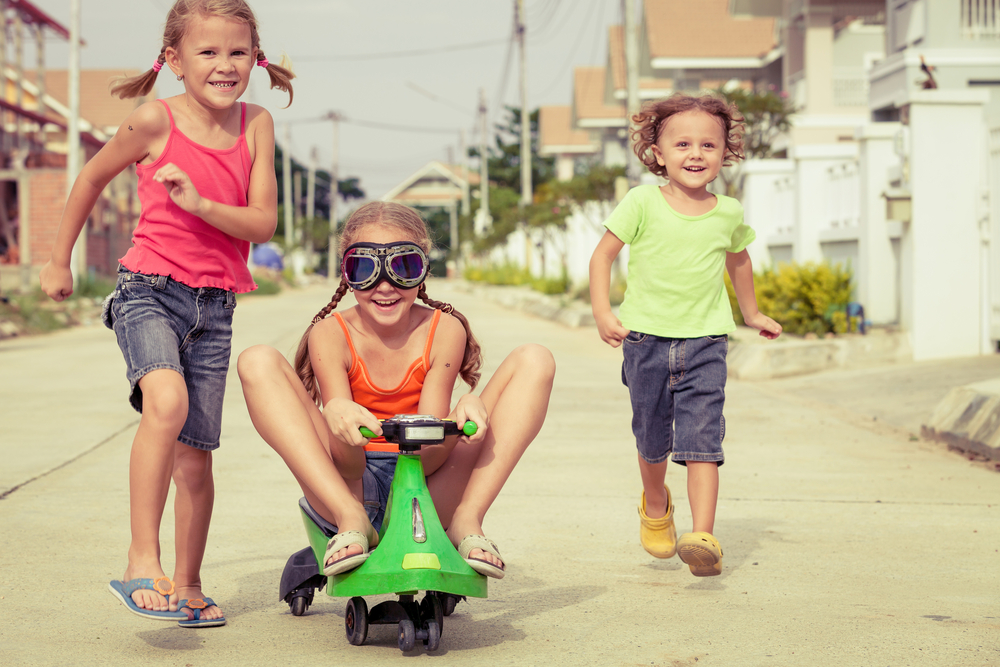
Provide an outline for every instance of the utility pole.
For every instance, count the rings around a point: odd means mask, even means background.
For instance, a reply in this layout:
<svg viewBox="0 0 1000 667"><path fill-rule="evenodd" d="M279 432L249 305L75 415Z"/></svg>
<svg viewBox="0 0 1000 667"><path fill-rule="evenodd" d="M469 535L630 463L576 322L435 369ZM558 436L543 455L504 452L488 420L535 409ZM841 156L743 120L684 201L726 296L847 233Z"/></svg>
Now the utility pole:
<svg viewBox="0 0 1000 667"><path fill-rule="evenodd" d="M640 111L640 105L638 92L639 64L638 35L635 19L635 0L622 0L624 17L624 39L627 76L626 141L627 151L626 171L630 188L639 185L641 169L638 157L631 148L631 136L627 133L631 126L632 117Z"/></svg>
<svg viewBox="0 0 1000 667"><path fill-rule="evenodd" d="M337 216L337 206L339 194L339 123L342 117L337 112L331 111L324 118L333 122L333 146L330 191L330 218L328 242L328 281L335 282L338 265Z"/></svg>
<svg viewBox="0 0 1000 667"><path fill-rule="evenodd" d="M283 196L284 224L285 256L286 263L291 261L291 257L294 240L293 213L291 165L290 147L291 141L291 126L287 121L284 125L284 139L282 147L282 174Z"/></svg>
<svg viewBox="0 0 1000 667"><path fill-rule="evenodd" d="M303 226L304 243L310 266L313 266L313 253L314 249L313 236L313 223L315 216L315 198L316 176L318 161L318 150L316 146L313 146L310 155L310 162L308 174L306 208L306 220Z"/></svg>
<svg viewBox="0 0 1000 667"><path fill-rule="evenodd" d="M532 184L530 114L528 110L526 46L526 30L524 8L524 0L516 0L516 29L519 46L520 57L521 147L520 155L521 177L521 206L529 205L533 202Z"/></svg>
<svg viewBox="0 0 1000 667"><path fill-rule="evenodd" d="M459 138L460 142L460 162L463 174L462 179L462 202L461 215L468 215L470 207L468 150L466 139L466 135L464 127L460 132Z"/></svg>
<svg viewBox="0 0 1000 667"><path fill-rule="evenodd" d="M67 199L81 168L79 121L80 99L80 0L70 0L70 45L68 63L68 79L69 113L67 133L67 183L66 187ZM81 273L86 272L87 239L87 221L85 221L83 228L74 245L71 258L74 287L78 285ZM24 149L19 136L18 149ZM26 235L22 227L22 242Z"/></svg>
<svg viewBox="0 0 1000 667"><path fill-rule="evenodd" d="M480 88L480 102L479 111L481 124L480 139L480 200L479 222L476 226L476 235L483 236L491 226L492 221L489 204L489 184L487 144L488 140L488 110L486 99L485 90Z"/></svg>
<svg viewBox="0 0 1000 667"><path fill-rule="evenodd" d="M302 172L293 172L292 178L293 188L292 200L293 202L293 229L295 233L293 235L293 244L297 249L301 248L302 242L302 221L301 204Z"/></svg>

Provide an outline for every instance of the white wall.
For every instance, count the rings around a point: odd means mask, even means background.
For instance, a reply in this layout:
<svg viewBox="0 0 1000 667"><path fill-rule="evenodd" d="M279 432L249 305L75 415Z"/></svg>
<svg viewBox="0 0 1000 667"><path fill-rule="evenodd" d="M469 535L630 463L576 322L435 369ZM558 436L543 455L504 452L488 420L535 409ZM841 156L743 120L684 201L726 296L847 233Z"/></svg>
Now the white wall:
<svg viewBox="0 0 1000 667"><path fill-rule="evenodd" d="M909 251L903 283L904 327L910 331L915 360L977 355L986 347L982 339L984 303L988 304L988 295L982 291L982 272L988 270L983 261L979 201L984 187L983 170L986 135L984 109L989 97L985 91L923 90L908 94L911 146L909 167L913 214L903 238L904 255Z"/></svg>

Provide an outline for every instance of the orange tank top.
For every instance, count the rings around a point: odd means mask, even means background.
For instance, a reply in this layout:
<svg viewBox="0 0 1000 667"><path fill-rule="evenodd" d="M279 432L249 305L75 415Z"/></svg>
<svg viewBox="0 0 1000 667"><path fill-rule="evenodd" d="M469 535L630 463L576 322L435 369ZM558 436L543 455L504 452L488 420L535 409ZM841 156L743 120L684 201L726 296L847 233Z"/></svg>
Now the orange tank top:
<svg viewBox="0 0 1000 667"><path fill-rule="evenodd" d="M430 364L430 354L437 325L442 311L435 309L432 315L428 334L422 356L412 362L407 370L403 380L397 387L387 390L376 386L372 381L366 365L357 352L346 324L339 312L334 314L343 331L351 353L351 364L348 376L354 402L365 407L379 419L386 419L398 414L416 414L419 408L419 401L424 380ZM398 452L398 446L387 442L382 438L374 438L365 447L365 451L375 451Z"/></svg>

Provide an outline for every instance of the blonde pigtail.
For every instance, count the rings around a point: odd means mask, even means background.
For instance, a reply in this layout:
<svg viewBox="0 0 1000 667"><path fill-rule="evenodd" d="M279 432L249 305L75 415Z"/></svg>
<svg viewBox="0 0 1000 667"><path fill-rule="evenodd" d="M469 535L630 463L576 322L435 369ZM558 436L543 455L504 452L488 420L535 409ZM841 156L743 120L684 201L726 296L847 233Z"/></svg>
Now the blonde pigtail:
<svg viewBox="0 0 1000 667"><path fill-rule="evenodd" d="M462 324L467 334L466 346L460 371L460 376L473 390L477 385L481 376L480 370L483 360L480 346L472 332L467 318L458 311L450 304L430 299L426 291L425 285L421 283L417 296L427 305L444 313L454 315Z"/></svg>
<svg viewBox="0 0 1000 667"><path fill-rule="evenodd" d="M120 99L127 99L147 96L155 85L159 71L165 63L164 48L160 53L155 61L155 65L144 73L131 77L122 76L114 80L110 87L111 96L116 96Z"/></svg>
<svg viewBox="0 0 1000 667"><path fill-rule="evenodd" d="M291 105L293 98L293 89L291 81L295 76L286 60L283 56L280 64L270 63L267 59L262 51L258 51L257 56L257 63L265 68L269 76L271 89L278 89L288 93L289 97L289 101L285 108Z"/></svg>
<svg viewBox="0 0 1000 667"><path fill-rule="evenodd" d="M314 318L303 334L297 349L294 362L294 367L307 392L317 404L321 406L321 396L315 380L315 376L311 364L308 345L309 337L313 327L327 317L337 306L348 290L348 283L342 278L341 282L331 300Z"/></svg>

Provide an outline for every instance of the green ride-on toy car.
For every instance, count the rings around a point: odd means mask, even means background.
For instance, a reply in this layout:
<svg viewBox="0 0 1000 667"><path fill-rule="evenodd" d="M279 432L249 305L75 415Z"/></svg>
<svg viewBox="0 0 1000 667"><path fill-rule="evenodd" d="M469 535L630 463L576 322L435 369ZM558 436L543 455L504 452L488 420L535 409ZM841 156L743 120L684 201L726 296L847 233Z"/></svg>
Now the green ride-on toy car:
<svg viewBox="0 0 1000 667"><path fill-rule="evenodd" d="M453 546L440 522L427 487L420 455L420 446L442 443L446 436L475 433L478 427L470 420L461 430L455 422L424 415L398 415L382 422L383 435L387 441L399 445L399 454L378 545L357 569L328 577L322 574L327 544L338 529L325 520L302 498L299 503L310 546L290 556L282 575L279 597L290 605L292 615L301 616L311 603L316 589L325 587L329 596L349 597L345 615L346 638L353 645L364 644L369 625L398 624L398 646L403 651L412 650L419 638L430 652L438 648L445 616L450 615L458 601L467 597L487 597L487 578L473 570ZM369 610L363 595L396 594L400 600L381 602ZM362 435L374 438L374 433L362 427ZM419 604L415 599L419 591L427 591Z"/></svg>

